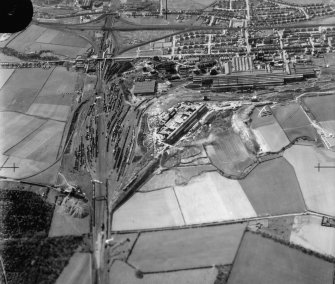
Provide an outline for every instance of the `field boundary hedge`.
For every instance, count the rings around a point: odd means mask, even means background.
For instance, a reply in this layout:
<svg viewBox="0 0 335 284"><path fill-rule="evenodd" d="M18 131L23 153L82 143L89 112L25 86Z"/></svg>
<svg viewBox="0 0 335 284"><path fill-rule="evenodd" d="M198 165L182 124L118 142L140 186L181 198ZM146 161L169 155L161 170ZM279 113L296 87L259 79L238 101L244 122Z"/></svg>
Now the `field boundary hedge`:
<svg viewBox="0 0 335 284"><path fill-rule="evenodd" d="M259 235L263 237L264 238L270 239L276 242L289 247L300 251L305 254L312 255L316 257L324 260L328 262L333 263L335 264L335 257L329 255L325 255L320 253L296 244L266 232L256 231L250 230L247 226L246 231L250 232L253 234Z"/></svg>

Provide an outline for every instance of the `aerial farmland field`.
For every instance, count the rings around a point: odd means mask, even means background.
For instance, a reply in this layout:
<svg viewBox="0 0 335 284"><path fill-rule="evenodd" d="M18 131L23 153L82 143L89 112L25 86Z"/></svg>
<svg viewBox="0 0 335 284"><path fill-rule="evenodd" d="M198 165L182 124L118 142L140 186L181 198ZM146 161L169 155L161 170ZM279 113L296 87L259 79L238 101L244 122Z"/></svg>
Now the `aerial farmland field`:
<svg viewBox="0 0 335 284"><path fill-rule="evenodd" d="M162 173L153 175L139 190L144 192L147 191L151 191L164 188L170 187L175 185L175 182L176 174L174 170L163 171Z"/></svg>
<svg viewBox="0 0 335 284"><path fill-rule="evenodd" d="M262 126L252 130L256 137L256 140L260 146L263 152L276 152L280 151L283 147L287 146L290 142L287 137L285 133L278 123L279 122L274 122L273 124L269 125Z"/></svg>
<svg viewBox="0 0 335 284"><path fill-rule="evenodd" d="M312 113L316 118L317 121L322 121L335 120L335 95L318 95L320 96L308 97L303 97L303 99L304 103L308 106Z"/></svg>
<svg viewBox="0 0 335 284"><path fill-rule="evenodd" d="M150 192L140 192L136 193L119 208L115 212L113 218L113 230L131 230L166 227L185 225L173 188L166 188Z"/></svg>
<svg viewBox="0 0 335 284"><path fill-rule="evenodd" d="M0 112L0 131L3 135L0 136L0 150L2 154L18 143L28 135L36 130L44 124L47 120L28 115L12 112L2 111L4 112Z"/></svg>
<svg viewBox="0 0 335 284"><path fill-rule="evenodd" d="M168 9L174 10L178 10L189 9L191 6L193 10L194 9L201 9L205 8L209 5L213 3L213 1L211 0L202 0L204 1L198 0L185 0L177 1L179 0L168 1ZM163 6L165 9L165 1L163 1Z"/></svg>
<svg viewBox="0 0 335 284"><path fill-rule="evenodd" d="M253 207L257 213L257 215L263 215L268 214L273 215L291 213L304 212L305 210L304 201L300 189L298 181L295 175L293 167L283 158L278 158L259 164L246 178L239 181L245 193Z"/></svg>
<svg viewBox="0 0 335 284"><path fill-rule="evenodd" d="M53 104L49 104L33 103L30 107L27 112L27 114L35 115L39 117L48 118L61 121L66 121L70 110L70 106Z"/></svg>
<svg viewBox="0 0 335 284"><path fill-rule="evenodd" d="M78 252L73 254L69 261L69 262L57 279L56 284L70 284L75 283L88 284L92 283L92 277L91 270L87 268L92 265L92 255L89 253L78 253Z"/></svg>
<svg viewBox="0 0 335 284"><path fill-rule="evenodd" d="M47 70L38 68L34 69L17 69L6 82L3 86L0 91L0 110L8 110L24 112L28 110L28 109L35 99L43 86L48 79L53 69L49 69ZM23 81L26 84L22 84Z"/></svg>
<svg viewBox="0 0 335 284"><path fill-rule="evenodd" d="M300 105L294 102L290 102L292 103L282 106L278 106L271 109L278 122L286 134L290 141L294 141L296 138L303 137L307 137L311 140L316 140L317 136L316 130L312 126L306 115L302 109Z"/></svg>
<svg viewBox="0 0 335 284"><path fill-rule="evenodd" d="M44 50L51 50L54 54L73 58L80 54L84 53L88 49L90 45L86 40L77 35L72 34L45 28L34 24L31 24L27 29L22 32L9 43L7 47L11 48L23 53L34 52Z"/></svg>
<svg viewBox="0 0 335 284"><path fill-rule="evenodd" d="M194 224L239 219L249 217L255 217L256 215L255 211L242 189L238 181L225 178L217 172L206 172L192 179L186 186L176 186L175 190L186 224Z"/></svg>
<svg viewBox="0 0 335 284"><path fill-rule="evenodd" d="M288 284L314 284L318 283L327 284L332 284L334 268L332 263L323 260L307 254L274 241L252 233L246 232L244 236L228 280L228 284L247 284L251 283L264 284Z"/></svg>
<svg viewBox="0 0 335 284"><path fill-rule="evenodd" d="M306 215L308 216L295 216L291 234L290 239L291 242L312 250L326 255L330 255L335 257L335 232L334 228L322 226L321 225L322 218L318 216Z"/></svg>
<svg viewBox="0 0 335 284"><path fill-rule="evenodd" d="M142 186L139 190L144 192L147 191L151 191L160 189L168 187L172 187L178 185L187 184L193 176L195 177L205 172L216 171L215 167L209 164L210 165L195 165L178 167L162 172L163 173L153 175L151 179Z"/></svg>
<svg viewBox="0 0 335 284"><path fill-rule="evenodd" d="M199 269L185 270L169 272L157 273L145 274L143 278L136 277L135 273L136 271L126 263L118 261L115 261L112 266L110 270L109 277L109 283L128 284L172 284L170 283L187 284L191 283L194 284L213 284L217 276L217 270L214 268L203 268Z"/></svg>
<svg viewBox="0 0 335 284"><path fill-rule="evenodd" d="M12 156L20 158L32 160L40 162L51 163L56 160L65 124L61 122L53 121L47 121L45 124L33 132L11 148L4 153L5 155Z"/></svg>
<svg viewBox="0 0 335 284"><path fill-rule="evenodd" d="M333 169L323 169L319 171L315 168L319 164L326 166L335 166L335 153L324 149L311 146L305 146L295 145L284 152L284 156L293 167L297 176L306 205L308 209L317 212L335 216L335 208L334 204L335 200L335 189L334 191L335 177Z"/></svg>
<svg viewBox="0 0 335 284"><path fill-rule="evenodd" d="M87 46L87 41L80 37L74 34L62 32L55 30L49 29L45 31L44 31L42 35L38 38L37 38L36 42L41 43L52 44L56 45L71 46L76 47L83 48Z"/></svg>
<svg viewBox="0 0 335 284"><path fill-rule="evenodd" d="M141 233L129 258L128 262L144 272L151 272L168 271L176 269L184 269L204 267L211 267L216 264L232 264L245 228L245 224L234 224L232 225L225 225L197 228Z"/></svg>
<svg viewBox="0 0 335 284"><path fill-rule="evenodd" d="M21 52L25 52L29 47L29 45L40 37L47 29L47 28L42 27L35 25L32 24L26 29L22 32L13 40L7 45L7 47L12 48L16 50Z"/></svg>
<svg viewBox="0 0 335 284"><path fill-rule="evenodd" d="M262 111L266 110L263 108L265 107L258 107L254 109L251 115L251 128L253 129L264 126L273 124L276 121L273 115L271 115L261 116Z"/></svg>
<svg viewBox="0 0 335 284"><path fill-rule="evenodd" d="M236 175L241 174L244 170L246 168L253 163L252 155L248 152L239 135L235 134L233 131L229 131L223 134L219 134L217 139L213 142L205 146L208 155L210 159L214 166L215 166L223 172L227 174L232 174Z"/></svg>
<svg viewBox="0 0 335 284"><path fill-rule="evenodd" d="M88 219L91 217L87 216L86 218L75 218L71 217L68 213L64 212L60 206L56 206L54 212L49 232L49 237L61 236L66 235L79 235L86 234L90 232L89 224L90 220Z"/></svg>
<svg viewBox="0 0 335 284"><path fill-rule="evenodd" d="M0 90L6 82L10 77L14 71L14 69L0 69Z"/></svg>
<svg viewBox="0 0 335 284"><path fill-rule="evenodd" d="M65 67L57 66L59 67L54 68L48 80L44 86L43 87L39 94L39 97L44 96L63 95L66 93L73 93L75 90L75 84L79 73L67 71Z"/></svg>

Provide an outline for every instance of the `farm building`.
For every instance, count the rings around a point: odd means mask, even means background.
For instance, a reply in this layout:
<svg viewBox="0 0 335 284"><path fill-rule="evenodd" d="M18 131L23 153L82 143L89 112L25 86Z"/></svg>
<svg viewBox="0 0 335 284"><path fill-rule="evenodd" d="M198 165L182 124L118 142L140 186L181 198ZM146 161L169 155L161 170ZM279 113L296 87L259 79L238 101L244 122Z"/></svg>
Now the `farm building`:
<svg viewBox="0 0 335 284"><path fill-rule="evenodd" d="M134 91L134 95L141 96L151 95L155 95L156 89L156 81L154 80L150 80L152 81L135 82Z"/></svg>

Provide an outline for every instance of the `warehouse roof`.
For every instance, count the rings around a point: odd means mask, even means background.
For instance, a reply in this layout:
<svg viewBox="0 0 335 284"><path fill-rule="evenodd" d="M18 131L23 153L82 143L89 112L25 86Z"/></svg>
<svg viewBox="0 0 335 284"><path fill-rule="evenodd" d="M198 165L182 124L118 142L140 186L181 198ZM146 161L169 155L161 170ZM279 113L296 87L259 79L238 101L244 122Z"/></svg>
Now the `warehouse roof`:
<svg viewBox="0 0 335 284"><path fill-rule="evenodd" d="M152 81L135 82L134 93L135 94L140 94L138 95L144 94L148 94L153 93L151 94L155 93L155 88L156 84L155 80L150 80Z"/></svg>

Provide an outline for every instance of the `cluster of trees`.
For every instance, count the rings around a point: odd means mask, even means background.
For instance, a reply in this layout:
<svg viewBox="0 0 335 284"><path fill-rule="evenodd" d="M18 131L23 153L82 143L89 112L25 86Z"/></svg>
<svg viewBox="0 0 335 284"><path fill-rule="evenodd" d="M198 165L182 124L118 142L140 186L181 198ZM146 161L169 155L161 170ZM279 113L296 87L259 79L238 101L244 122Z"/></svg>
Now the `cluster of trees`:
<svg viewBox="0 0 335 284"><path fill-rule="evenodd" d="M83 252L88 252L85 242L86 236L61 236L63 237L43 238L37 237L29 239L14 239L3 241L0 247L0 254L2 257L5 267L7 283L12 284L23 283L27 284L44 283L55 283L60 274L68 263L71 257L76 251ZM0 270L0 283L5 283L3 272L3 270Z"/></svg>
<svg viewBox="0 0 335 284"><path fill-rule="evenodd" d="M55 56L45 56L42 54L48 53L53 51L49 50L42 50L38 52L28 54L19 52L14 49L6 47L2 47L4 48L0 48L0 52L8 56L12 56L20 59L21 60L27 61L30 60L45 60L47 61L58 60L59 58Z"/></svg>
<svg viewBox="0 0 335 284"><path fill-rule="evenodd" d="M296 249L306 254L315 256L316 257L324 260L328 262L335 263L335 257L329 255L325 255L320 253L306 248L296 244L289 242L291 241L285 240L277 236L271 234L267 232L255 231L249 230L247 227L247 231L251 232L252 233L260 235L265 238L271 239L276 242L280 243L280 244L288 246L288 247Z"/></svg>
<svg viewBox="0 0 335 284"><path fill-rule="evenodd" d="M37 233L47 236L49 230L55 205L50 204L43 200L41 196L33 192L16 190L0 190L0 237L5 238L16 238L29 237L33 236Z"/></svg>

